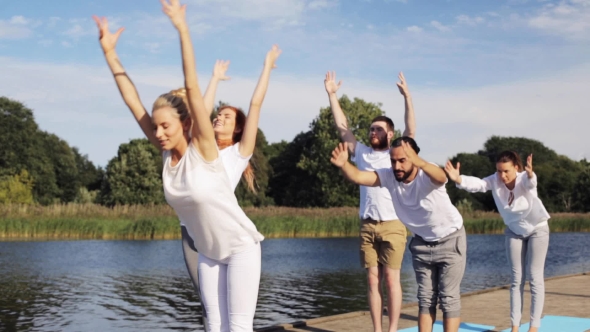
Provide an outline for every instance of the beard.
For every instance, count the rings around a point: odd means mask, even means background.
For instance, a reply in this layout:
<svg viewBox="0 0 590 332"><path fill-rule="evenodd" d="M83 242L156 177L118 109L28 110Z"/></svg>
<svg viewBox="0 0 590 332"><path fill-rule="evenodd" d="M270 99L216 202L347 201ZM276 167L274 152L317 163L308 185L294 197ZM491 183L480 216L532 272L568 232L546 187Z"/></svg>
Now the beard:
<svg viewBox="0 0 590 332"><path fill-rule="evenodd" d="M380 137L378 136L374 138L370 138L370 144L373 149L378 150L384 150L388 148L389 147L389 143L387 139L387 136L383 137ZM376 138L377 142L373 142Z"/></svg>
<svg viewBox="0 0 590 332"><path fill-rule="evenodd" d="M395 179L399 182L404 182L413 172L415 167L412 167L412 169L408 171L400 171L402 172L401 175L398 176L399 172L398 174L395 170L394 173Z"/></svg>

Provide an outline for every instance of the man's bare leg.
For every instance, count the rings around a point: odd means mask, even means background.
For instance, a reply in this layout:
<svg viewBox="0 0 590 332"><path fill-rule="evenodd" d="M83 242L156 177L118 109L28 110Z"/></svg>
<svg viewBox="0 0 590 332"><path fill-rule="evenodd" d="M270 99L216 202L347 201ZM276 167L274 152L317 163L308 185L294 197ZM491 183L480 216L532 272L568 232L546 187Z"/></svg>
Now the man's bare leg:
<svg viewBox="0 0 590 332"><path fill-rule="evenodd" d="M460 317L455 317L451 318L444 318L443 321L444 331L447 332L457 332L459 329L460 324L461 320Z"/></svg>
<svg viewBox="0 0 590 332"><path fill-rule="evenodd" d="M389 332L397 332L400 315L401 311L402 301L402 293L400 271L399 269L394 269L387 267L383 267L385 282L388 294L388 305L389 327Z"/></svg>
<svg viewBox="0 0 590 332"><path fill-rule="evenodd" d="M382 301L380 285L380 281L382 277L382 269L379 267L368 267L367 270L368 292L367 294L368 298L370 313L374 328L374 332L382 332L382 313L383 315Z"/></svg>
<svg viewBox="0 0 590 332"><path fill-rule="evenodd" d="M432 332L434 322L435 322L436 317L436 313L432 313L434 314L419 314L419 320L418 322L419 332Z"/></svg>

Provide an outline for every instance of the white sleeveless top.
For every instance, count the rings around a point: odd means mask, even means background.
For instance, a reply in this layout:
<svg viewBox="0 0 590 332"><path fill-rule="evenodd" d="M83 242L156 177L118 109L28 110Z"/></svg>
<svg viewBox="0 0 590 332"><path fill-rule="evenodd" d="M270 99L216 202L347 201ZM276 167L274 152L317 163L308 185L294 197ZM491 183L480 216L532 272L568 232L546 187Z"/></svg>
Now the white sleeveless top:
<svg viewBox="0 0 590 332"><path fill-rule="evenodd" d="M262 235L257 231L256 227L239 206L221 158L209 162L204 159L190 141L185 153L175 166L171 166L171 152L166 150L163 154L164 167L163 172L163 184L166 201L171 205L179 217L181 225L185 226L195 245L198 252L213 260L222 260L264 239Z"/></svg>

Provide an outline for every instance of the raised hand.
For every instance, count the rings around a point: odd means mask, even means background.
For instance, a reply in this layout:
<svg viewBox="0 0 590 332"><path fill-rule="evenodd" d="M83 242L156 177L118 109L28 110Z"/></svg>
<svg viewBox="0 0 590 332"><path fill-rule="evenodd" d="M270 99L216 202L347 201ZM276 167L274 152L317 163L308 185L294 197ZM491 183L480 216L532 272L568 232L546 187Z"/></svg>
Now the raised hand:
<svg viewBox="0 0 590 332"><path fill-rule="evenodd" d="M457 164L456 168L452 165L451 161L447 161L446 165L445 165L444 169L450 179L454 182L456 182L460 181L460 162L457 162Z"/></svg>
<svg viewBox="0 0 590 332"><path fill-rule="evenodd" d="M347 143L345 142L343 143L339 143L339 145L333 150L331 160L330 158L331 163L340 168L341 168L345 165L348 160L348 150Z"/></svg>
<svg viewBox="0 0 590 332"><path fill-rule="evenodd" d="M111 33L108 28L108 22L106 17L99 18L94 14L92 17L96 23L99 30L99 41L103 50L105 54L115 49L118 39L124 29L124 27L119 28L115 33Z"/></svg>
<svg viewBox="0 0 590 332"><path fill-rule="evenodd" d="M410 145L410 144L402 140L401 145L406 155L406 157L410 162L416 166L421 168L422 167L426 164L426 162L420 158Z"/></svg>
<svg viewBox="0 0 590 332"><path fill-rule="evenodd" d="M278 58L282 52L283 51L279 49L278 45L274 44L272 47L267 53L264 64L266 66L270 66L271 69L277 68L275 63Z"/></svg>
<svg viewBox="0 0 590 332"><path fill-rule="evenodd" d="M226 72L228 69L230 62L228 59L227 61L221 60L217 60L214 66L213 75L215 77L220 80L224 81L230 79L230 77L226 76Z"/></svg>
<svg viewBox="0 0 590 332"><path fill-rule="evenodd" d="M326 91L328 92L328 94L336 93L337 91L340 87L343 81L338 81L340 82L336 83L336 76L335 72L327 72L326 75L324 82Z"/></svg>
<svg viewBox="0 0 590 332"><path fill-rule="evenodd" d="M162 4L162 9L165 14L169 17L172 23L177 29L185 25L186 25L186 5L180 5L180 0L159 0Z"/></svg>
<svg viewBox="0 0 590 332"><path fill-rule="evenodd" d="M533 174L533 156L531 153L527 158L525 169L529 178L532 178Z"/></svg>
<svg viewBox="0 0 590 332"><path fill-rule="evenodd" d="M400 72L398 76L400 82L397 83L397 85L401 94L405 97L407 98L410 94L403 72Z"/></svg>

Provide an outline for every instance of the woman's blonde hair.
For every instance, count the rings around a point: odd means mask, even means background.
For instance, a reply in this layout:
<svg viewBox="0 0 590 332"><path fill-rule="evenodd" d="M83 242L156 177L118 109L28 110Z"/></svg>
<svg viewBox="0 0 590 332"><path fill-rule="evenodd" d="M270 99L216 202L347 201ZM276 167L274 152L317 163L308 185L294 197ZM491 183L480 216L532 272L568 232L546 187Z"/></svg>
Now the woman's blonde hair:
<svg viewBox="0 0 590 332"><path fill-rule="evenodd" d="M186 88L180 88L161 95L157 98L153 104L152 111L153 112L158 109L165 107L170 107L176 110L176 114L179 118L181 122L186 121L189 117L188 105L188 101L186 95Z"/></svg>

